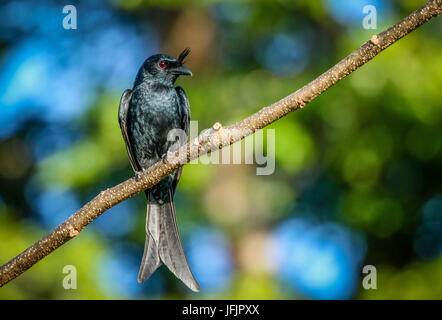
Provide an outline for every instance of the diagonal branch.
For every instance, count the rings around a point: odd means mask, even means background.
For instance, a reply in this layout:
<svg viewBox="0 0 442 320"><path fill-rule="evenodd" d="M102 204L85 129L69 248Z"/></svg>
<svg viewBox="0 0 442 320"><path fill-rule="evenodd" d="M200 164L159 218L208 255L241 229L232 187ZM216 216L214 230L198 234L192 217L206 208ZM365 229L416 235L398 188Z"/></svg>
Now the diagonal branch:
<svg viewBox="0 0 442 320"><path fill-rule="evenodd" d="M432 18L439 16L442 11L442 0L432 0L387 30L373 37L359 48L316 79L290 95L243 120L231 126L223 127L218 123L194 140L183 146L173 155L168 155L167 160L157 163L145 171L138 182L132 178L121 183L100 193L47 235L7 263L0 267L0 287L17 277L53 251L80 233L85 227L108 209L154 185L178 168L190 161L209 152L231 144L278 120L291 112L302 108L330 87L369 61L386 48Z"/></svg>

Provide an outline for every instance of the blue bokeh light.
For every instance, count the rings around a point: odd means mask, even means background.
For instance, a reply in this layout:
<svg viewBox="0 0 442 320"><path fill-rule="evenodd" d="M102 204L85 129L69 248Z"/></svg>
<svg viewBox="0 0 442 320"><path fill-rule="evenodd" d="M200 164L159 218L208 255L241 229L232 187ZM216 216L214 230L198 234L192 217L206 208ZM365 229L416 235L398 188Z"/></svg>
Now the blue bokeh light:
<svg viewBox="0 0 442 320"><path fill-rule="evenodd" d="M202 291L207 292L224 290L229 285L231 278L233 269L230 244L224 235L219 231L213 228L205 227L201 227L193 232L188 242L187 255L191 269L200 285Z"/></svg>
<svg viewBox="0 0 442 320"><path fill-rule="evenodd" d="M414 242L414 249L418 256L425 259L433 258L442 254L442 194L437 194L425 203L422 209L422 222L417 231Z"/></svg>
<svg viewBox="0 0 442 320"><path fill-rule="evenodd" d="M32 203L43 225L48 228L53 228L61 223L81 207L79 199L73 191L65 188L60 187L58 188L52 188L39 193L36 197L32 199Z"/></svg>
<svg viewBox="0 0 442 320"><path fill-rule="evenodd" d="M273 73L284 76L295 75L302 71L306 66L309 60L309 48L305 41L300 37L296 35L287 33L280 33L263 40L258 46L255 51L258 62Z"/></svg>
<svg viewBox="0 0 442 320"><path fill-rule="evenodd" d="M108 236L117 237L121 237L134 230L136 218L135 215L135 209L132 201L124 201L108 210L94 222L94 227L98 228Z"/></svg>
<svg viewBox="0 0 442 320"><path fill-rule="evenodd" d="M363 8L368 5L371 5L375 7L377 16L377 21L387 20L392 13L391 4L384 0L354 0L350 1L346 0L324 0L325 4L329 10L332 16L339 22L344 25L354 26L355 25L361 25L362 27L362 22L367 13L363 13Z"/></svg>
<svg viewBox="0 0 442 320"><path fill-rule="evenodd" d="M157 272L143 284L138 284L137 279L139 268L139 262L130 251L124 245L114 246L112 251L102 255L97 259L96 264L99 285L102 290L111 296L130 298L138 297L143 293L150 295L161 295L164 290L164 281L160 272Z"/></svg>
<svg viewBox="0 0 442 320"><path fill-rule="evenodd" d="M346 299L351 297L355 289L361 261L365 254L365 242L358 236L335 223L319 223L310 218L297 218L285 221L275 230L273 235L271 255L276 264L279 277L295 291L310 298L319 299Z"/></svg>
<svg viewBox="0 0 442 320"><path fill-rule="evenodd" d="M62 6L58 3L49 2L45 4L39 4L22 1L0 8L0 25L4 33L26 33L15 41L2 56L0 76L0 107L3 111L3 115L0 119L0 137L9 136L25 121L32 118L37 118L52 122L67 122L80 115L89 107L102 89L121 91L131 84L139 66L147 56L157 50L158 44L153 28L146 24L141 35L134 25L125 22L123 17L111 12L104 3L86 2L77 5L77 12L89 12L81 18L81 25L75 30L66 30L62 28ZM33 12L31 16L17 14L15 18L23 20L21 24L10 18L11 12Z"/></svg>

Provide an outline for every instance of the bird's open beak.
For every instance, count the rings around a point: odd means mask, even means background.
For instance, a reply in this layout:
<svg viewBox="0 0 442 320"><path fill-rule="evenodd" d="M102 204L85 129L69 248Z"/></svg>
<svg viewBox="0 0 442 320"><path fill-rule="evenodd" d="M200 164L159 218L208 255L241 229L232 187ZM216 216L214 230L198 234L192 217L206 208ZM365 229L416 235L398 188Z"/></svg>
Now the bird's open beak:
<svg viewBox="0 0 442 320"><path fill-rule="evenodd" d="M188 69L182 66L175 68L171 70L172 73L178 75L185 75L192 76L192 72Z"/></svg>

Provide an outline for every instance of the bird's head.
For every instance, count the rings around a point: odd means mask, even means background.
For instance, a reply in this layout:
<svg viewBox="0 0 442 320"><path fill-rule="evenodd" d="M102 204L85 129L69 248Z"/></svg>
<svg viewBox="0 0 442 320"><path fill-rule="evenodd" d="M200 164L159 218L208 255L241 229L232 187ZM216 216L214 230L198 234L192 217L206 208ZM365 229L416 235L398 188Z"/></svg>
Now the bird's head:
<svg viewBox="0 0 442 320"><path fill-rule="evenodd" d="M173 85L177 78L181 75L187 75L191 76L192 72L188 69L183 66L185 57L190 53L190 48L185 48L178 58L176 58L163 54L157 54L150 57L145 61L143 65L140 69L137 78L136 83L148 80L149 81L154 81L164 85Z"/></svg>

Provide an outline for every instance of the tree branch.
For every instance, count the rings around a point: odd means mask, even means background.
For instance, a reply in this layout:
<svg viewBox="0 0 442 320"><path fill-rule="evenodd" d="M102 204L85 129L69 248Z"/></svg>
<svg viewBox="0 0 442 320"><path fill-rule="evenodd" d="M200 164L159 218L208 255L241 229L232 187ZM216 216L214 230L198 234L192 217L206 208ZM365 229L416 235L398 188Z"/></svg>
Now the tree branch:
<svg viewBox="0 0 442 320"><path fill-rule="evenodd" d="M76 236L90 223L108 209L152 186L184 164L209 152L231 144L278 120L291 112L302 108L326 90L358 68L369 61L383 50L432 18L439 16L442 10L442 0L432 0L387 30L373 37L359 48L313 81L285 98L265 108L245 119L229 127L223 127L218 123L195 139L179 149L176 153L167 157L166 161L158 162L143 173L138 182L132 178L100 193L47 235L7 263L0 267L0 287L17 277L59 247Z"/></svg>

